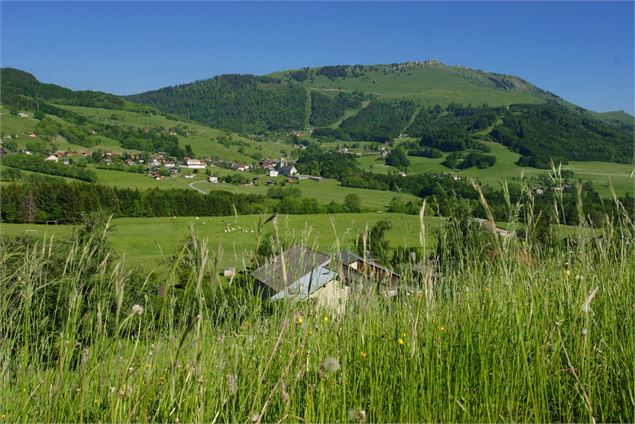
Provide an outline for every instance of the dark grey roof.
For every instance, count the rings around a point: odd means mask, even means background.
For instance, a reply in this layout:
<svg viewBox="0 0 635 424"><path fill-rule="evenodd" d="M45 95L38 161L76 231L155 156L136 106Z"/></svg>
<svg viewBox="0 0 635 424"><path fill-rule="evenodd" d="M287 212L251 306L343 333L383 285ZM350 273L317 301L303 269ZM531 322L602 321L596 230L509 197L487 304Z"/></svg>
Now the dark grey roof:
<svg viewBox="0 0 635 424"><path fill-rule="evenodd" d="M328 262L329 258L328 256L304 246L298 246L296 245L279 255L273 258L265 264L251 273L252 277L269 287L276 292L279 292L302 277L308 274L315 268ZM284 279L282 255L284 258L284 265L286 272L287 278L286 285Z"/></svg>
<svg viewBox="0 0 635 424"><path fill-rule="evenodd" d="M341 252L337 255L338 260L343 264L348 266L349 265L355 262L359 261L363 261L363 260L360 256L350 251L346 250Z"/></svg>

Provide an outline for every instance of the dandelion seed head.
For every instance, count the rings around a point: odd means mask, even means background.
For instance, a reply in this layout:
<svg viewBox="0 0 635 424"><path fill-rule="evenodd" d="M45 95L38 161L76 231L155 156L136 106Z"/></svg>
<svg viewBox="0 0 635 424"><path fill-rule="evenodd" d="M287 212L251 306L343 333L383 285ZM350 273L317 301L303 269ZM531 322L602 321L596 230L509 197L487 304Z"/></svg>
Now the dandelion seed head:
<svg viewBox="0 0 635 424"><path fill-rule="evenodd" d="M366 413L363 409L359 408L355 409L351 409L349 412L349 417L350 421L354 422L358 422L360 423L365 422L366 418Z"/></svg>
<svg viewBox="0 0 635 424"><path fill-rule="evenodd" d="M138 304L134 304L132 308L132 313L139 316L143 315L144 311L144 307Z"/></svg>
<svg viewBox="0 0 635 424"><path fill-rule="evenodd" d="M320 364L320 368L326 371L331 372L337 372L340 368L340 364L339 362L336 358L330 357L328 358L327 358Z"/></svg>

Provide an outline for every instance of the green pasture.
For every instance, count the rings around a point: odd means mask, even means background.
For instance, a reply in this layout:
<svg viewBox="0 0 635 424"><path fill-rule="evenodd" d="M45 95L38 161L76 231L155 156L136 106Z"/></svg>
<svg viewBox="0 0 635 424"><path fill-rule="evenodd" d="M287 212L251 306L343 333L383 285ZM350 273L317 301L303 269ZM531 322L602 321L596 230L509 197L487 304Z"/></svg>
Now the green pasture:
<svg viewBox="0 0 635 424"><path fill-rule="evenodd" d="M113 248L120 255L125 254L128 262L135 265L154 266L176 252L177 246L190 236L190 225L202 239L207 239L211 250L215 251L220 244L222 251L221 266L240 266L250 258L256 246L258 222L264 222L269 216L251 216L136 218L118 218L113 220L113 229L110 239ZM386 237L392 247L401 246L420 246L419 237L420 229L418 216L386 213L360 213L356 214L282 215L278 217L278 224L281 237L288 242L294 241L328 252L337 251L339 241L339 248L352 248L355 238L362 232L366 226L370 227L380 220L389 220L393 227L387 232ZM0 234L8 236L26 235L36 238L64 237L72 233L74 226L70 225L4 224L0 224ZM425 222L428 247L432 245L432 231L442 222L436 217L426 217ZM273 223L269 222L262 227L262 234L273 234L274 230Z"/></svg>
<svg viewBox="0 0 635 424"><path fill-rule="evenodd" d="M321 203L329 203L333 201L341 203L347 194L354 194L359 196L362 202L363 208L370 208L380 210L387 206L391 199L396 196L405 201L413 201L418 202L422 201L418 197L405 193L348 187L342 187L338 181L330 179L324 179L320 181L308 180L302 180L289 186L299 188L302 193L302 197L315 199ZM269 187L263 182L270 179L267 177L261 177L259 185L243 186L223 183L215 184L204 182L196 183L196 187L208 192L212 190L224 190L239 193L243 193L266 194Z"/></svg>

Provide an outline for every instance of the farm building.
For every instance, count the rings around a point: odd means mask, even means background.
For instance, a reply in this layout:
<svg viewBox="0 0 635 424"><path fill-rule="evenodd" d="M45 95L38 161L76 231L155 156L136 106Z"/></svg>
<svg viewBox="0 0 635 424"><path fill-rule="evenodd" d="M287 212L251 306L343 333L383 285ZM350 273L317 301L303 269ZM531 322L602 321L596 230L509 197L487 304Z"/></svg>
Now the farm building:
<svg viewBox="0 0 635 424"><path fill-rule="evenodd" d="M49 161L57 163L59 159L58 158L58 157L54 155L52 155L48 156L45 160L45 161Z"/></svg>
<svg viewBox="0 0 635 424"><path fill-rule="evenodd" d="M294 246L274 258L251 273L259 288L263 288L263 293L271 300L289 299L295 302L310 298L316 298L319 303L328 303L332 300L338 298L338 292L346 292L337 281L337 274L329 269L330 257L324 254L303 246Z"/></svg>

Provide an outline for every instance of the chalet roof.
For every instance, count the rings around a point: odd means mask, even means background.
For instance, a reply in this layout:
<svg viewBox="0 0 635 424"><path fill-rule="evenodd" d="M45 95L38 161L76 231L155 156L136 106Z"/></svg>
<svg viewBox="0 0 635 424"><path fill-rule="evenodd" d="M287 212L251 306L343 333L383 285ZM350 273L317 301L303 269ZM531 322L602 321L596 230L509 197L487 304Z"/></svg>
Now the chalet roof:
<svg viewBox="0 0 635 424"><path fill-rule="evenodd" d="M285 288L310 273L314 269L329 262L329 257L322 253L313 250L307 247L295 245L286 251L281 255L276 256L268 262L251 273L252 277L269 287L276 292L280 292ZM283 269L283 265L286 272L287 280L285 285ZM284 256L284 265L281 257Z"/></svg>

